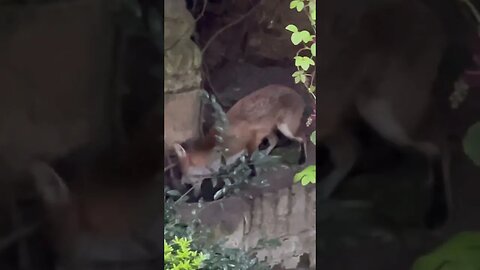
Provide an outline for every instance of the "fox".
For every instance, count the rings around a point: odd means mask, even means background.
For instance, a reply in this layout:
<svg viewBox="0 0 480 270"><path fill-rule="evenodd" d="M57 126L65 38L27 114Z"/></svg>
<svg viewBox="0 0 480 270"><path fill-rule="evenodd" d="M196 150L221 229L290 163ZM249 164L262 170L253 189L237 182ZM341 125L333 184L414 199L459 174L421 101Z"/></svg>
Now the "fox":
<svg viewBox="0 0 480 270"><path fill-rule="evenodd" d="M157 177L162 167L158 162L161 157L161 144L149 141L147 150L143 145L131 144L126 147L106 147L95 145L79 149L56 161L48 161L41 159L32 160L29 166L29 175L45 214L45 232L52 245L52 250L56 258L56 269L69 269L82 270L97 268L99 264L103 268L133 265L135 269L149 269L161 267L162 246L154 240L161 237L163 217L162 210L164 206L162 202L163 184Z"/></svg>
<svg viewBox="0 0 480 270"><path fill-rule="evenodd" d="M409 148L425 156L429 162L429 183L433 185L438 180L448 190L449 185L448 152L445 139L445 129L440 109L443 105L442 97L436 90L435 84L438 69L447 46L447 39L439 19L429 8L418 1L390 1L365 8L359 16L355 27L348 31L340 33L336 26L325 21L319 29L318 39L323 41L317 44L321 61L317 66L317 131L317 143L323 144L329 149L334 168L324 179L319 179L316 190L318 198L325 200L329 199L354 166L361 150L361 145L355 134L355 123L362 122L366 124L385 140L401 148ZM337 5L337 2L324 3L325 7L319 9L329 14L335 14L328 5ZM446 190L447 204L451 208L450 192Z"/></svg>
<svg viewBox="0 0 480 270"><path fill-rule="evenodd" d="M203 180L209 176L214 171L218 171L221 163L221 153L215 149L217 145L225 149L225 159L227 164L231 164L244 154L250 155L257 150L264 139L268 140L269 145L265 151L268 155L278 143L277 130L287 138L299 143L302 152L305 156L305 137L302 125L306 103L302 96L294 89L281 85L271 84L255 91L237 101L226 113L228 125L223 135L223 141L218 145L215 137L220 133L213 127L193 150L187 151L179 143L175 143L173 147L178 159L182 175L181 184L191 184L198 191Z"/></svg>

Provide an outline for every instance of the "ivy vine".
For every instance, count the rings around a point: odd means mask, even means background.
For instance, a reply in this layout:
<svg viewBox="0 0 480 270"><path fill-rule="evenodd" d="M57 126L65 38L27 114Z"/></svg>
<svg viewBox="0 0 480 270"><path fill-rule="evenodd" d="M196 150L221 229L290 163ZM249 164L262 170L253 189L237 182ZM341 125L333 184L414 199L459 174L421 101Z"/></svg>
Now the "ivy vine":
<svg viewBox="0 0 480 270"><path fill-rule="evenodd" d="M310 22L311 28L310 30L304 29L300 30L297 25L290 24L285 27L285 29L291 32L291 41L293 45L302 47L297 52L294 58L294 63L297 69L292 75L296 84L302 83L311 95L315 103L316 102L315 71L316 47L316 0L294 0L290 2L290 9L305 13ZM298 172L294 177L294 183L300 182L303 185L316 182L316 165L311 165ZM316 133L315 131L310 135L310 139L313 144L316 144ZM313 121L315 110L314 114L310 116L306 124L308 127Z"/></svg>

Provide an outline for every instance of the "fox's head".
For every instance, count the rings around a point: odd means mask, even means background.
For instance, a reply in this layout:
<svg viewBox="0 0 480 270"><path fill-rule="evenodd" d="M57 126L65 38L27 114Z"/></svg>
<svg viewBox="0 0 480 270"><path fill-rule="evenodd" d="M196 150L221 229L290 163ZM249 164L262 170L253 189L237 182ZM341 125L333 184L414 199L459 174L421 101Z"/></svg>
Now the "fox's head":
<svg viewBox="0 0 480 270"><path fill-rule="evenodd" d="M205 151L195 150L187 152L180 144L174 144L173 147L178 158L180 167L182 173L182 177L181 182L183 185L187 184L196 185L200 185L204 179L210 177L213 171L218 170L216 162L212 162L212 156L214 151Z"/></svg>

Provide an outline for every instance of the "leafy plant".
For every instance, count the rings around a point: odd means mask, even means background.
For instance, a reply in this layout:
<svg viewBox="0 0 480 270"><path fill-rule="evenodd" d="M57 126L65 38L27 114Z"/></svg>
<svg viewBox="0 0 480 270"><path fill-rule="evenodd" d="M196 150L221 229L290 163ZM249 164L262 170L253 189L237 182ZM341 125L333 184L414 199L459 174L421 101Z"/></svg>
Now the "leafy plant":
<svg viewBox="0 0 480 270"><path fill-rule="evenodd" d="M464 151L469 158L478 166L480 166L480 122L477 122L469 128L463 141L463 145Z"/></svg>
<svg viewBox="0 0 480 270"><path fill-rule="evenodd" d="M192 240L187 238L175 236L172 242L168 243L165 239L164 242L164 268L168 270L195 270L200 268L204 259L204 255L200 252L195 251L191 250L190 243L191 245Z"/></svg>
<svg viewBox="0 0 480 270"><path fill-rule="evenodd" d="M314 165L310 165L300 172L295 174L294 178L294 182L297 183L297 182L301 182L302 185L307 185L310 183L316 183L316 166Z"/></svg>
<svg viewBox="0 0 480 270"><path fill-rule="evenodd" d="M267 270L271 268L264 261L260 261L255 257L255 253L258 249L275 247L279 245L278 240L260 240L255 248L246 251L236 248L226 248L224 244L226 240L219 241L215 239L211 230L207 227L203 225L198 217L198 211L195 209L192 213L194 217L190 224L186 224L182 223L176 213L175 208L176 202L170 199L165 199L164 226L164 235L165 243L171 243L180 242L183 247L177 244L177 250L183 250L181 258L190 257L189 262L193 261L195 265L191 265L192 268L171 268L174 269L188 269L231 270L235 269L246 270ZM200 261L201 256L200 268L194 268ZM175 253L170 248L170 254ZM197 204L200 209L202 204ZM164 252L167 253L167 248Z"/></svg>
<svg viewBox="0 0 480 270"><path fill-rule="evenodd" d="M281 165L279 156L270 156L261 151L255 151L249 159L245 154L231 164L227 164L224 154L226 149L225 149L220 145L224 141L225 131L228 127L228 120L224 111L213 95L210 95L204 90L202 97L205 102L212 106L213 110L214 126L216 133L215 137L217 142L216 152L218 150L221 154L221 165L218 171L212 172L210 176L213 186L217 186L218 182L222 181L225 184L223 188L216 192L214 199L216 200L222 197L234 194L238 194L241 189L250 185L264 187L269 185L269 183L259 175L254 173L253 167L257 173L263 170L274 169Z"/></svg>
<svg viewBox="0 0 480 270"><path fill-rule="evenodd" d="M310 31L305 29L300 31L297 26L292 24L287 25L285 29L291 32L291 41L295 46L299 45L303 47L299 50L294 58L297 71L292 74L296 83L302 83L312 95L315 100L315 68L316 46L316 13L315 9L316 5L316 0L294 0L290 2L290 9L295 9L299 12L305 12L309 19L312 27Z"/></svg>
<svg viewBox="0 0 480 270"><path fill-rule="evenodd" d="M182 195L177 191L170 190L166 187L165 194L170 196L169 200L165 198L164 233L164 238L167 244L176 241L175 239L189 239L189 249L183 248L182 258L191 257L190 261L201 254L202 259L200 269L225 270L233 269L248 270L266 270L271 268L265 262L257 260L254 253L259 249L278 246L278 240L260 240L255 248L245 251L235 248L225 248L225 240L215 242L213 232L207 227L203 225L198 217L198 210L192 212L194 217L191 223L187 224L181 222L175 211L175 205L186 200L186 194ZM280 164L278 157L266 155L263 151L257 151L249 158L242 156L231 164L226 164L226 160L222 155L221 165L218 171L210 174L214 187L219 180L224 182L225 186L214 195L214 200L237 193L244 187L249 185L262 186L267 186L269 182L256 175L252 175L254 167L256 172L272 168ZM224 132L228 126L228 120L225 113L220 105L213 96L204 91L203 95L204 101L210 104L213 109L214 125L218 146L216 150L223 153L224 149L220 146L223 141ZM200 208L204 206L203 200L196 205ZM197 269L195 268L177 268L181 269ZM178 199L173 200L174 196Z"/></svg>
<svg viewBox="0 0 480 270"><path fill-rule="evenodd" d="M473 270L480 269L480 233L476 232L465 232L458 234L429 254L419 258L414 264L412 270Z"/></svg>
<svg viewBox="0 0 480 270"><path fill-rule="evenodd" d="M311 30L299 30L296 25L290 24L286 26L286 30L292 32L291 37L291 42L296 46L300 45L302 48L298 50L294 59L294 63L297 69L292 75L296 84L302 83L312 96L314 101L316 100L315 91L316 91L315 82L315 69L316 47L316 0L294 0L290 2L290 9L294 9L298 12L304 12L307 16L311 25ZM316 165L311 165L299 172L294 177L294 183L300 182L303 185L316 182ZM316 133L315 131L311 134L310 139L315 146L316 143ZM315 113L311 116L306 123L308 127L313 121Z"/></svg>
<svg viewBox="0 0 480 270"><path fill-rule="evenodd" d="M265 187L269 185L268 181L258 174L253 175L252 165L256 172L261 172L262 170L275 169L280 163L280 158L275 156L270 156L262 151L255 151L249 159L245 155L239 158L238 160L231 164L227 165L224 158L222 161L222 165L218 172L213 173L211 178L214 185L219 181L222 181L226 185L214 195L214 200L224 196L234 194L238 194L242 187L250 186Z"/></svg>

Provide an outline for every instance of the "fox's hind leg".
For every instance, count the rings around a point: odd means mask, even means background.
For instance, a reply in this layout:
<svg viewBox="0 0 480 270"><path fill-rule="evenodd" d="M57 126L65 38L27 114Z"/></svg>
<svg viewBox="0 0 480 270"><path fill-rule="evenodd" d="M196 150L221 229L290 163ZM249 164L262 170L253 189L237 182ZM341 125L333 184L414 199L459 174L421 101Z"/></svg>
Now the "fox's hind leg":
<svg viewBox="0 0 480 270"><path fill-rule="evenodd" d="M434 189L442 189L445 196L442 209L437 211L442 211L442 218L446 220L449 212L452 207L449 188L450 188L448 173L448 165L440 146L432 141L416 141L411 138L401 124L396 118L388 102L381 99L360 99L357 105L359 112L367 123L383 137L399 146L410 147L421 153L427 158L428 164L428 184Z"/></svg>
<svg viewBox="0 0 480 270"><path fill-rule="evenodd" d="M264 151L268 154L266 155L270 154L270 153L277 144L278 142L278 138L273 131L272 133L267 136L266 138L269 144L268 148Z"/></svg>
<svg viewBox="0 0 480 270"><path fill-rule="evenodd" d="M343 179L347 176L355 164L357 159L359 145L355 137L347 130L344 130L332 136L331 136L323 141L330 153L330 157L335 167L333 171L324 179L318 183L317 193L320 198L324 200L329 198L339 185Z"/></svg>
<svg viewBox="0 0 480 270"><path fill-rule="evenodd" d="M357 105L360 114L367 124L371 126L375 131L385 139L402 147L410 147L418 151L426 156L431 165L436 160L441 160L440 148L434 143L430 141L416 141L412 139L402 125L396 118L389 104L386 100L378 99L360 99ZM429 179L429 182L432 183L434 179Z"/></svg>
<svg viewBox="0 0 480 270"><path fill-rule="evenodd" d="M301 165L307 159L306 142L305 138L303 134L299 129L300 125L300 119L296 120L297 119L293 119L289 118L291 119L286 119L287 121L280 123L277 125L277 129L285 136L290 139L293 140L297 141L300 145L300 154L301 152L300 160L302 160L302 156L304 161L302 162L300 161Z"/></svg>

